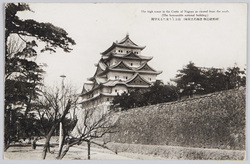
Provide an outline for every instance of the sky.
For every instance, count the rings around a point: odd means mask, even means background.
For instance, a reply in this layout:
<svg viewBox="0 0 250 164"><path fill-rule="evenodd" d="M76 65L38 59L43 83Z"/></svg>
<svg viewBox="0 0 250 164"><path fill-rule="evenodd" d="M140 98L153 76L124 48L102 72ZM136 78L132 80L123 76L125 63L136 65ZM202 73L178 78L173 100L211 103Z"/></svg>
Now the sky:
<svg viewBox="0 0 250 164"><path fill-rule="evenodd" d="M246 42L247 35L246 16L246 6L243 4L174 4L140 4L136 3L124 4L103 4L99 3L95 4L77 3L51 3L47 4L37 3L30 3L30 8L35 12L21 12L17 15L22 19L33 19L39 22L49 22L56 26L60 27L67 31L70 37L74 39L77 45L72 46L72 52L66 53L58 48L56 53L51 54L47 52L38 55L36 59L37 63L46 63L48 66L44 68L46 72L44 79L46 85L51 86L60 85L62 80L59 75L66 75L65 83L74 85L80 92L84 82L95 73L96 67L93 65L98 62L101 57L100 53L104 51L111 46L113 42L122 40L128 34L133 42L141 46L147 46L141 53L145 56L153 56L153 59L148 64L157 70L164 72L156 78L162 80L166 83L178 73L177 71L181 69L191 61L197 65L195 66L208 67L225 68L234 66L236 62L241 69L246 68L246 53L247 49ZM192 11L197 11L197 14L204 14L199 11L215 11L215 13L209 13L208 17L220 19L216 21L152 21L151 18L164 18L162 11L169 11L168 17L173 18L169 15L188 14L192 14ZM184 18L193 18L188 15ZM161 11L161 13L156 13L153 11Z"/></svg>

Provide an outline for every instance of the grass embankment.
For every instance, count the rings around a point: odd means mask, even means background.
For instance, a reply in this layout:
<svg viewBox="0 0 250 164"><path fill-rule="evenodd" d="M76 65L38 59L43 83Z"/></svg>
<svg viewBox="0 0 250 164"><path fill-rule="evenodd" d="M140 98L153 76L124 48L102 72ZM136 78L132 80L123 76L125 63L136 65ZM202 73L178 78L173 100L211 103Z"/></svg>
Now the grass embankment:
<svg viewBox="0 0 250 164"><path fill-rule="evenodd" d="M163 159L174 160L244 160L245 156L245 151L241 150L230 150L214 149L192 148L184 147L160 145L152 145L132 144L110 143L108 143L107 146L115 151L119 154L124 154L124 152L128 152L131 154L133 153L147 155L155 157L162 157Z"/></svg>

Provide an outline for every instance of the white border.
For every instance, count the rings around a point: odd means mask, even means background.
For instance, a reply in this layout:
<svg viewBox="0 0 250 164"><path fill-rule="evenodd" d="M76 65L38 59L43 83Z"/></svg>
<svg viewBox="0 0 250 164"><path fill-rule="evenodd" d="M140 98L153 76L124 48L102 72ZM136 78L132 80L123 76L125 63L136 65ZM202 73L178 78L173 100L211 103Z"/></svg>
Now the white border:
<svg viewBox="0 0 250 164"><path fill-rule="evenodd" d="M250 120L246 119L246 130L247 128L246 135L246 161L216 161L210 160L206 161L196 160L150 160L146 161L146 160L140 161L136 160L132 161L122 160L102 160L96 161L98 160L82 161L83 160L75 161L47 161L38 160L34 161L28 160L17 161L13 160L3 160L3 136L4 132L3 128L4 120L3 121L4 111L4 80L3 75L4 77L4 3L12 2L43 3L95 3L153 3L247 3L248 7L247 18L247 40L249 40L249 27L250 23L249 4L250 4L248 0L97 0L93 1L89 0L34 0L2 0L0 3L1 4L0 13L0 53L0 85L0 126L0 163L8 164L7 163L13 164L17 162L21 164L27 164L36 162L37 163L62 163L66 162L81 163L100 163L104 164L117 163L132 163L136 164L155 163L164 164L162 163L177 164L183 163L192 164L208 163L211 164L233 164L238 163L245 164L250 162L249 157L250 157L249 148L249 121ZM249 44L248 42L247 52L247 67L249 63ZM247 68L247 87L250 84L248 78L250 74L248 66ZM248 112L249 105L249 101L247 101L247 107L246 113L248 119L249 117L249 110ZM249 91L248 87L247 88L247 100L249 100Z"/></svg>

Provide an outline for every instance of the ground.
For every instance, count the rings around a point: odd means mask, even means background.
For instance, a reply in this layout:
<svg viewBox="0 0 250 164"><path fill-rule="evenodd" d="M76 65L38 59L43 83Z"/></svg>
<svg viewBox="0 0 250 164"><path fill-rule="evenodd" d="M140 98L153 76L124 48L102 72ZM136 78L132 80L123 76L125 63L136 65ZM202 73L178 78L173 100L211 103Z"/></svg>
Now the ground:
<svg viewBox="0 0 250 164"><path fill-rule="evenodd" d="M108 150L107 150L100 148L91 148L91 160L137 160L141 159L148 160L158 160L163 159L164 161L164 158L146 155L137 154L133 153L129 153L123 152L118 154L118 155ZM30 145L25 147L10 147L4 154L4 159L7 160L41 160L43 146L38 146L36 150L33 150ZM70 150L64 158L63 160L86 160L87 158L87 147L83 146L75 146L70 148ZM57 154L58 148L59 147L55 147L50 149L52 150L50 151L55 152L54 154L48 153L46 159L47 160L54 160Z"/></svg>
<svg viewBox="0 0 250 164"><path fill-rule="evenodd" d="M91 144L91 160L193 160L197 159L212 160L244 160L245 156L245 150L236 150L214 149L196 148L175 146L161 145L148 145L136 144L114 143L111 142L106 145L113 151L103 148L93 144ZM43 145L46 140L43 138L37 142L37 146L35 150L29 145L27 140L10 147L4 154L4 160L41 160L42 158ZM63 160L87 160L87 145L85 142L80 145L76 145L70 148ZM58 137L52 137L51 140L51 153L47 153L46 160L55 160L58 153ZM119 154L115 154L116 151Z"/></svg>

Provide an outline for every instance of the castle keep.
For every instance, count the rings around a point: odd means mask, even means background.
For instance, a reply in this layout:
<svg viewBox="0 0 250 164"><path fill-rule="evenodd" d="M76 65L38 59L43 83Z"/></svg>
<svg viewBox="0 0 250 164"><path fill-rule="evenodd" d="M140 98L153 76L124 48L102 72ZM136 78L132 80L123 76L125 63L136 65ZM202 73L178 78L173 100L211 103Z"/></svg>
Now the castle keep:
<svg viewBox="0 0 250 164"><path fill-rule="evenodd" d="M147 88L151 86L156 80L157 75L163 72L161 71L157 71L148 65L148 61L149 61L154 57L145 56L141 55L141 51L146 47L144 46L139 46L132 41L129 37L129 35L125 35L127 36L119 42L114 42L108 49L101 53L101 58L97 64L95 64L96 68L96 71L93 77L88 78L88 82L83 84L83 89L81 94L83 107L87 108L88 107L98 106L100 105L109 106L115 96L124 92L128 92L135 89L142 88Z"/></svg>

